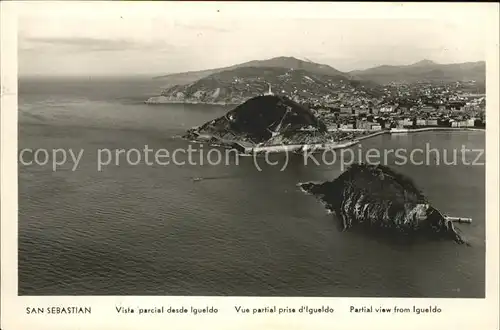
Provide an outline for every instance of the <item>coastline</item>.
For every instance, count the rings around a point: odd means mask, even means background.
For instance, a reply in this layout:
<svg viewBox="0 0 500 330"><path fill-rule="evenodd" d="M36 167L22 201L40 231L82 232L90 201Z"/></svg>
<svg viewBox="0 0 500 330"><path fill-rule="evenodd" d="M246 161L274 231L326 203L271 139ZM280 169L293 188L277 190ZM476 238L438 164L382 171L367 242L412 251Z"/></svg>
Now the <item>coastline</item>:
<svg viewBox="0 0 500 330"><path fill-rule="evenodd" d="M356 140L350 140L342 143L336 142L325 143L317 144L308 144L286 145L282 145L259 147L247 148L246 151L255 153L274 152L278 153L281 152L304 152L312 150L314 151L343 149L348 148L360 142L357 138Z"/></svg>
<svg viewBox="0 0 500 330"><path fill-rule="evenodd" d="M364 136L357 137L358 142L359 141L371 138L376 136L386 134L390 132L385 131L381 130L383 131L379 131L369 134L368 134Z"/></svg>
<svg viewBox="0 0 500 330"><path fill-rule="evenodd" d="M359 136L352 140L340 142L330 142L315 144L298 144L282 145L260 146L252 146L244 145L242 141L226 141L212 135L204 135L202 139L196 139L196 142L205 143L212 138L217 140L220 143L211 143L210 145L219 147L232 146L236 144L240 146L243 154L275 153L288 152L304 152L309 151L336 150L345 149L357 144L364 140L385 134L402 134L415 133L429 131L456 131L463 132L478 131L485 132L485 129L479 128L469 128L435 127L425 127L427 128L407 129L398 131L388 130L383 130L362 136Z"/></svg>
<svg viewBox="0 0 500 330"><path fill-rule="evenodd" d="M485 128L469 127L443 127L438 127L409 128L398 129L381 130L367 136L361 137L357 140L361 140L382 134L390 133L391 134L410 133L428 131L485 131ZM148 99L143 102L149 105L174 104L204 105L232 106L236 106L241 104L245 102L244 100L237 102L226 102L222 101L216 102L212 102L189 100L171 100L164 96L155 96ZM329 131L358 131L355 129L333 129Z"/></svg>
<svg viewBox="0 0 500 330"><path fill-rule="evenodd" d="M388 133L395 134L399 134L419 132L428 131L486 131L486 129L485 128L463 127L423 127L425 128L405 129L396 131L392 129Z"/></svg>
<svg viewBox="0 0 500 330"><path fill-rule="evenodd" d="M244 102L222 102L224 101L214 102L199 101L191 100L176 100L168 99L168 97L162 96L154 96L156 97L151 97L143 102L148 105L176 104L180 104L199 105L207 105L230 106L235 106L239 105Z"/></svg>

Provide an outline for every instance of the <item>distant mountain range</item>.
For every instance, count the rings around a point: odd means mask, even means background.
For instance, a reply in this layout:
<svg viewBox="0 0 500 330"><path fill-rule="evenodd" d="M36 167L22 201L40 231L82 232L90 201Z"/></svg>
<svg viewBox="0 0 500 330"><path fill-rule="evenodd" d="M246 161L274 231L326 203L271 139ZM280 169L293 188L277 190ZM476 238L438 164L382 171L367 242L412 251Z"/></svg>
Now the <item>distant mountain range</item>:
<svg viewBox="0 0 500 330"><path fill-rule="evenodd" d="M360 70L349 72L342 72L328 65L311 62L289 57L277 57L268 60L252 61L232 66L208 70L180 73L156 77L162 81L165 87L161 95L148 99L145 103L200 103L223 104L240 104L253 97L267 93L275 93L286 96L297 102L308 100L312 102L337 98L347 94L357 97L368 96L379 96L383 94L381 86L390 82L414 82L418 81L437 82L474 81L485 82L485 62L454 64L439 64L426 60L411 65L401 66L381 66L365 70Z"/></svg>
<svg viewBox="0 0 500 330"><path fill-rule="evenodd" d="M396 66L384 65L364 70L356 70L349 73L354 77L360 79L373 81L382 84L386 84L392 82L406 82L410 83L418 81L437 82L444 82L467 81L473 80L484 83L486 74L486 66L484 61L452 64L439 64L429 60L423 60L416 63L409 65Z"/></svg>
<svg viewBox="0 0 500 330"><path fill-rule="evenodd" d="M159 79L174 82L174 84L188 84L217 73L243 68L282 68L298 70L304 70L313 73L325 75L340 76L350 77L350 75L335 69L329 65L319 64L313 62L300 60L293 57L277 57L266 60L256 60L230 66L226 67L213 69L170 74L154 77L154 79Z"/></svg>
<svg viewBox="0 0 500 330"><path fill-rule="evenodd" d="M155 77L155 79L160 79L167 82L171 80L175 84L188 84L209 76L213 74L245 67L260 68L283 68L297 70L302 70L316 74L330 76L341 76L348 79L363 80L369 80L381 84L385 84L391 82L413 82L417 81L442 82L448 82L473 80L485 82L485 61L450 64L439 64L429 60L423 60L413 64L396 66L384 65L364 70L356 70L348 72L342 72L328 65L301 60L293 57L276 57L266 60L257 60L226 67L214 69L171 74Z"/></svg>
<svg viewBox="0 0 500 330"><path fill-rule="evenodd" d="M305 69L297 69L293 62L288 62L294 68L265 66L257 67L239 67L216 72L189 83L171 85L165 88L160 96L148 99L147 103L199 103L222 104L240 104L258 95L277 93L296 100L317 99L323 97L335 97L342 91L371 93L372 89L380 87L370 82L356 80L330 67L311 63L304 65Z"/></svg>

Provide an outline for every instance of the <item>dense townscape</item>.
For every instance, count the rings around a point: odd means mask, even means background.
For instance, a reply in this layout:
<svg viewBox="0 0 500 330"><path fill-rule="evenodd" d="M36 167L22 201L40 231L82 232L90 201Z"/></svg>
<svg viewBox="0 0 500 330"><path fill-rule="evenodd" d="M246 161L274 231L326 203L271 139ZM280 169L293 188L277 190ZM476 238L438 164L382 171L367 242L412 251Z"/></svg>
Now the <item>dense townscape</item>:
<svg viewBox="0 0 500 330"><path fill-rule="evenodd" d="M316 99L295 99L300 103L306 103L322 118L330 129L348 129L371 130L420 128L428 127L479 128L485 128L485 111L486 103L484 89L474 81L437 84L436 83L392 84L383 86L382 94L377 97L373 97L364 92L360 92L353 88L339 93L333 97L329 96Z"/></svg>

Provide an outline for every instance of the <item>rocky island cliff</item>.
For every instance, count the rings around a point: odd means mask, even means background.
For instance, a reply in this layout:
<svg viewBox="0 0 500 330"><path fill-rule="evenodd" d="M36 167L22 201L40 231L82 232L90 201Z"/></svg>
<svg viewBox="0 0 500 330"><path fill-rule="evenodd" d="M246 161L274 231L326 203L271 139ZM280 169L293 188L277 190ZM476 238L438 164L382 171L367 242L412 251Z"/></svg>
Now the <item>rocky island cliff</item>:
<svg viewBox="0 0 500 330"><path fill-rule="evenodd" d="M411 237L418 233L426 236L439 237L456 241L458 243L467 243L453 224L453 220L449 219L432 206L425 196L410 179L394 171L387 166L377 165L355 164L334 180L322 183L304 183L299 185L305 192L313 195L323 202L328 210L333 212L339 219L341 228L343 230L361 226L372 229L382 229L397 236L402 234L406 237Z"/></svg>

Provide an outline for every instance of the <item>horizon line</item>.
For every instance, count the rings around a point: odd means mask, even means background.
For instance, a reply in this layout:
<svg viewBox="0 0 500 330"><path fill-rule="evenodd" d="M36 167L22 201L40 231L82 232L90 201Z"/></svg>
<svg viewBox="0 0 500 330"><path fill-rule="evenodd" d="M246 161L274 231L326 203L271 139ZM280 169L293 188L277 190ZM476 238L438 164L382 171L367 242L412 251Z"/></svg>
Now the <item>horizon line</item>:
<svg viewBox="0 0 500 330"><path fill-rule="evenodd" d="M104 74L94 73L90 75L84 74L50 74L22 73L18 72L18 78L47 78L70 77L80 78L85 77L91 78L92 77L98 77L102 78L109 77L130 77L139 76L143 77L147 76L154 78L171 75L182 74L229 68L233 66L239 65L255 61L265 61L282 58L286 58L298 60L303 62L329 66L334 69L342 73L349 73L357 71L363 71L385 66L394 67L402 67L414 65L423 62L431 62L436 65L451 65L456 64L479 63L485 63L485 60L480 60L460 62L456 62L440 63L427 58L414 62L406 64L381 64L364 68L353 69L345 71L337 69L332 65L324 63L312 61L308 59L303 59L293 56L277 56L263 59L256 59L220 67L216 67L183 71L170 72L170 73L157 74L148 72L114 73L108 73Z"/></svg>

